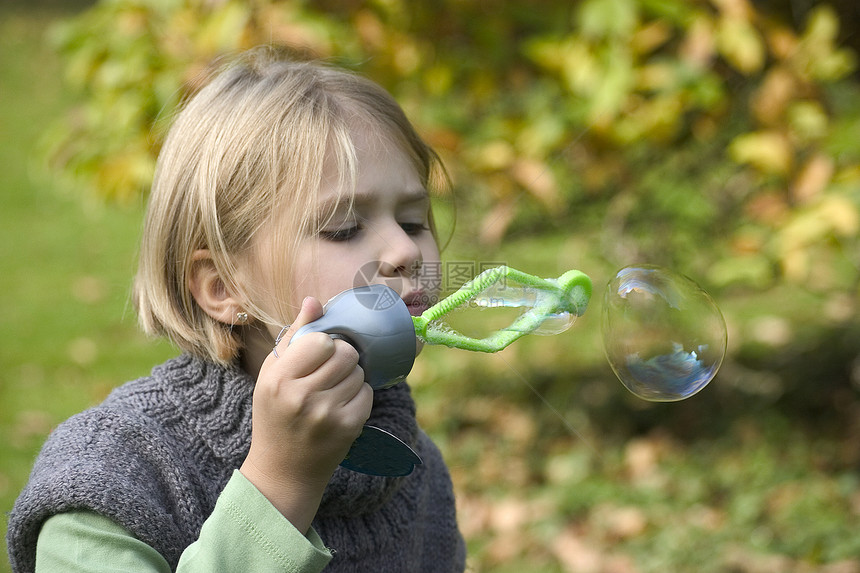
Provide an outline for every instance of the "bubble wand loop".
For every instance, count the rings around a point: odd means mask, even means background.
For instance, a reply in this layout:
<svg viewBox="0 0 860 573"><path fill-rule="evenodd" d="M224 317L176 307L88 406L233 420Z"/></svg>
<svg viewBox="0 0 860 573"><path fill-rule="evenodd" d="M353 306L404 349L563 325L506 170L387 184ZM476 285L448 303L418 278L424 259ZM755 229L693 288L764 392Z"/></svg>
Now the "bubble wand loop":
<svg viewBox="0 0 860 573"><path fill-rule="evenodd" d="M456 292L433 305L419 316L412 318L417 336L426 343L446 346L465 350L492 353L500 351L523 336L536 330L550 316L567 313L577 316L584 314L591 296L592 286L590 278L578 270L567 271L557 279L544 279L504 265L486 270L464 285ZM525 288L535 289L539 294L534 305L514 320L510 326L494 332L481 340L437 327L438 321L453 311L469 303L486 290L507 279L511 279Z"/></svg>

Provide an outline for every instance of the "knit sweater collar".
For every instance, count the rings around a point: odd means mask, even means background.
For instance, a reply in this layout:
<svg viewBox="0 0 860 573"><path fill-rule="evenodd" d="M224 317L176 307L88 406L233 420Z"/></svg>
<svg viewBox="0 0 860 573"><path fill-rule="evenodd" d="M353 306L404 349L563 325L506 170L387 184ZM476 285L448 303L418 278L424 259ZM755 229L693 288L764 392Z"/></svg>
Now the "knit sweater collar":
<svg viewBox="0 0 860 573"><path fill-rule="evenodd" d="M189 356L184 356L157 367L153 372L153 377L162 381L178 414L194 426L199 438L216 458L236 467L243 461L250 445L252 400L255 381L236 365L223 367ZM403 482L404 478L386 478L361 474L338 467L326 489L318 514L322 517L330 515L347 515L358 516L377 509L388 500ZM402 383L392 388L375 392L372 411L368 424L387 430L411 446L415 447L418 433L414 404L408 384Z"/></svg>

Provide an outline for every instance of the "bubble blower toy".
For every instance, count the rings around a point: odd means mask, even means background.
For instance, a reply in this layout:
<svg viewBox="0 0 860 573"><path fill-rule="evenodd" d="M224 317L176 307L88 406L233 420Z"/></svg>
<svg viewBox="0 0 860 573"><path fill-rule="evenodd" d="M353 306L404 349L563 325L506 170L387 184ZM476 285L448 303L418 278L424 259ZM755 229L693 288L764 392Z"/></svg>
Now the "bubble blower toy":
<svg viewBox="0 0 860 573"><path fill-rule="evenodd" d="M406 379L414 364L417 341L472 351L491 353L500 351L527 334L558 334L571 326L575 318L584 314L591 298L593 284L587 274L572 269L556 279L540 278L506 266L488 269L419 315L413 317L395 290L381 284L361 286L340 293L326 303L323 317L298 329L293 340L309 332L323 332L352 344L358 351L366 382L376 391L387 389ZM650 401L677 401L698 392L715 376L726 348L725 323L713 300L692 281L659 267L624 267L607 286L603 310L603 334L608 361L623 384L636 395ZM409 475L422 460L408 445L394 435L378 427L366 425L340 465L351 470L372 475L395 477ZM447 326L442 318L468 305L488 308L517 307L525 310L508 325L480 339L464 335Z"/></svg>

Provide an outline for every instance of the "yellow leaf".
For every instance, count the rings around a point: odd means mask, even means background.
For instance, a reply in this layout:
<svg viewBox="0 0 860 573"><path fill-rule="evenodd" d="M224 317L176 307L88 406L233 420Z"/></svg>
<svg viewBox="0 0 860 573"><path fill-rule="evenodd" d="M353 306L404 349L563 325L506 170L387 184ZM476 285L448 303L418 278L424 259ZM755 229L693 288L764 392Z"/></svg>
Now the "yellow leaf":
<svg viewBox="0 0 860 573"><path fill-rule="evenodd" d="M829 123L829 119L826 112L818 102L812 101L799 101L790 106L788 112L788 120L793 132L800 140L805 141L813 140L822 137L826 135Z"/></svg>
<svg viewBox="0 0 860 573"><path fill-rule="evenodd" d="M491 171L505 169L512 163L515 158L515 152L511 144L502 140L494 140L480 147L474 157L472 164L474 169Z"/></svg>
<svg viewBox="0 0 860 573"><path fill-rule="evenodd" d="M679 54L682 60L695 68L700 69L709 67L716 50L716 44L714 24L711 18L707 16L697 16L689 27L680 49Z"/></svg>
<svg viewBox="0 0 860 573"><path fill-rule="evenodd" d="M354 27L363 43L371 50L379 50L383 48L385 43L386 37L384 25L372 11L367 9L357 11L353 18Z"/></svg>
<svg viewBox="0 0 860 573"><path fill-rule="evenodd" d="M645 92L666 90L678 83L678 79L677 66L672 65L670 62L662 61L663 62L647 63L639 67L635 74L637 74L636 87Z"/></svg>
<svg viewBox="0 0 860 573"><path fill-rule="evenodd" d="M751 110L755 118L764 125L773 125L781 119L789 103L796 93L797 89L797 82L793 74L783 66L776 66L767 73L763 81L754 94L751 103Z"/></svg>
<svg viewBox="0 0 860 573"><path fill-rule="evenodd" d="M811 275L811 264L814 260L815 247L820 243L834 236L856 236L860 230L860 215L856 205L846 198L838 195L830 195L822 199L816 204L798 214L776 237L776 242L781 266L787 278L797 282L806 281Z"/></svg>
<svg viewBox="0 0 860 573"><path fill-rule="evenodd" d="M835 234L843 236L856 236L860 227L860 214L856 204L852 202L846 197L834 195L826 198L822 203L820 209L820 216L829 221L832 229Z"/></svg>
<svg viewBox="0 0 860 573"><path fill-rule="evenodd" d="M245 27L250 17L250 8L242 3L231 1L215 8L208 17L203 19L196 35L196 43L200 51L204 53L217 53L234 49L239 45Z"/></svg>
<svg viewBox="0 0 860 573"><path fill-rule="evenodd" d="M798 46L799 41L796 34L789 28L781 26L775 26L767 31L767 40L772 55L776 58L782 60L786 60L794 54Z"/></svg>
<svg viewBox="0 0 860 573"><path fill-rule="evenodd" d="M630 0L587 0L579 4L579 31L586 37L594 38L617 37L628 37L636 27L637 21L637 11L634 2Z"/></svg>
<svg viewBox="0 0 860 573"><path fill-rule="evenodd" d="M805 281L808 277L809 265L809 254L804 250L793 250L782 253L780 262L783 273L788 280L797 283Z"/></svg>
<svg viewBox="0 0 860 573"><path fill-rule="evenodd" d="M454 76L452 69L443 63L439 63L429 67L424 73L424 85L429 95L436 96L440 96L446 94L450 91L453 82Z"/></svg>
<svg viewBox="0 0 860 573"><path fill-rule="evenodd" d="M636 80L633 61L629 52L622 48L616 47L607 50L601 54L602 65L600 67L599 77L589 93L589 123L597 127L611 123L619 114L633 89Z"/></svg>
<svg viewBox="0 0 860 573"><path fill-rule="evenodd" d="M808 209L801 212L782 230L779 236L779 241L782 253L787 253L798 250L802 250L830 236L856 236L860 227L860 214L855 204L845 197L837 195L830 195L822 199L816 204Z"/></svg>
<svg viewBox="0 0 860 573"><path fill-rule="evenodd" d="M738 19L743 19L748 20L754 11L747 0L711 0L723 16Z"/></svg>
<svg viewBox="0 0 860 573"><path fill-rule="evenodd" d="M722 18L718 24L717 34L719 51L730 65L743 74L751 75L761 70L765 61L766 49L763 41L759 33L749 21L735 18Z"/></svg>
<svg viewBox="0 0 860 573"><path fill-rule="evenodd" d="M577 40L572 40L566 43L558 55L563 75L571 92L576 93L587 93L599 81L600 73L600 67L594 55L586 44Z"/></svg>
<svg viewBox="0 0 860 573"><path fill-rule="evenodd" d="M560 202L556 180L548 165L535 159L521 158L516 160L512 166L511 173L515 181L522 186L543 203L551 208L557 208Z"/></svg>
<svg viewBox="0 0 860 573"><path fill-rule="evenodd" d="M839 18L835 11L830 6L820 6L811 12L807 24L807 28L803 37L803 41L828 44L832 44L838 38L839 24Z"/></svg>
<svg viewBox="0 0 860 573"><path fill-rule="evenodd" d="M680 99L671 95L647 99L639 97L630 97L628 109L618 117L614 124L614 133L617 140L623 143L631 143L646 137L651 138L656 142L665 142L671 140L680 125L678 119L683 111Z"/></svg>
<svg viewBox="0 0 860 573"><path fill-rule="evenodd" d="M421 53L416 43L409 37L404 35L393 39L392 44L392 48L394 63L397 70L401 75L406 76L416 71L420 66L422 62Z"/></svg>
<svg viewBox="0 0 860 573"><path fill-rule="evenodd" d="M650 54L663 45L671 38L673 31L669 24L661 20L656 20L637 29L630 40L630 45L633 51L640 55Z"/></svg>
<svg viewBox="0 0 860 573"><path fill-rule="evenodd" d="M846 75L854 70L856 65L856 59L852 51L837 48L839 21L838 16L834 10L828 6L819 6L812 11L809 18L807 28L801 39L802 57L798 58L801 71L812 78L825 81L834 81Z"/></svg>
<svg viewBox="0 0 860 573"><path fill-rule="evenodd" d="M748 164L765 173L784 175L790 171L793 161L793 150L791 144L783 134L773 131L760 131L737 136L729 146L729 153L733 160L742 164Z"/></svg>
<svg viewBox="0 0 860 573"><path fill-rule="evenodd" d="M813 198L819 195L826 187L832 179L835 171L835 163L832 158L825 154L819 153L811 158L801 169L794 181L792 188L792 195L797 202L802 203L807 203Z"/></svg>

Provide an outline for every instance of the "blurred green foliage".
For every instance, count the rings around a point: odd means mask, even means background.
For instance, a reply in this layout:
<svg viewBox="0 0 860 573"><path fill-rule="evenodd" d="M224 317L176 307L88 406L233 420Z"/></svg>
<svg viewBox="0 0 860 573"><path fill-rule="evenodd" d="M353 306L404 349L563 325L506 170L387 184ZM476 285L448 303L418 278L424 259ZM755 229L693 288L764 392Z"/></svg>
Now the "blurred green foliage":
<svg viewBox="0 0 860 573"><path fill-rule="evenodd" d="M803 29L795 29L747 0L582 0L578 2L471 2L415 0L338 1L258 0L105 0L55 30L54 39L65 57L68 81L87 97L51 137L54 165L88 183L100 196L125 202L146 193L169 113L196 88L201 73L224 54L265 43L276 42L360 70L390 89L449 163L465 213L467 222L488 246L515 232L541 232L545 227L612 230L601 254L610 261L648 260L674 265L706 278L711 286L743 285L760 287L784 280L843 291L856 287L860 222L860 151L854 143L860 120L855 82L856 54L838 44L838 15L825 4L811 10Z"/></svg>

